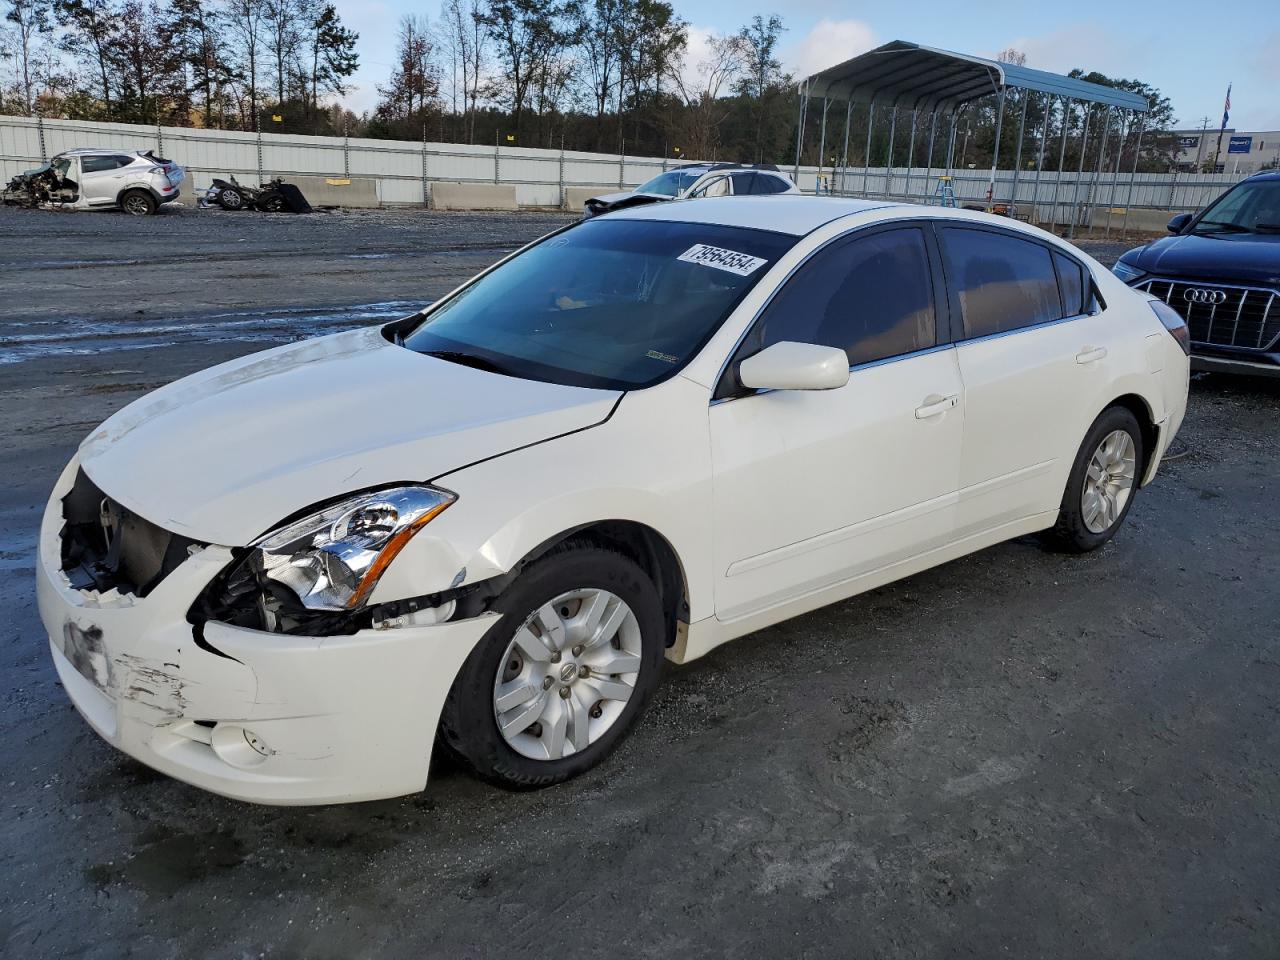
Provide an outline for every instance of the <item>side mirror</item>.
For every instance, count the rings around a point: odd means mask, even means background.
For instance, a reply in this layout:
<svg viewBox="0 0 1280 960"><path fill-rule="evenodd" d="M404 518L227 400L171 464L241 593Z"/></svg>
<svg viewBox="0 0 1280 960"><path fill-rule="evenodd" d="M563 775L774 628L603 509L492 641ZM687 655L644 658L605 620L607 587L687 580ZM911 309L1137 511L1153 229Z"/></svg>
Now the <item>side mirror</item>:
<svg viewBox="0 0 1280 960"><path fill-rule="evenodd" d="M754 389L777 390L824 390L843 387L849 381L849 366L846 352L832 347L788 341L773 344L739 363L738 378L743 386Z"/></svg>
<svg viewBox="0 0 1280 960"><path fill-rule="evenodd" d="M1181 213L1171 218L1167 225L1168 231L1172 234L1179 234L1190 222L1193 218L1193 214L1187 213Z"/></svg>

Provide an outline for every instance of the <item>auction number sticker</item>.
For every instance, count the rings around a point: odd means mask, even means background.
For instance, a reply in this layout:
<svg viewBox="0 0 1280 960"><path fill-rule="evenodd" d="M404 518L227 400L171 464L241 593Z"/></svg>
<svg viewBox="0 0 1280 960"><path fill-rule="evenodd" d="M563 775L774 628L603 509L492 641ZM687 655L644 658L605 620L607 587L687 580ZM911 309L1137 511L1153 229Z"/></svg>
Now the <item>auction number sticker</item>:
<svg viewBox="0 0 1280 960"><path fill-rule="evenodd" d="M703 244L696 244L679 256L677 260L711 267L733 273L740 276L748 276L767 263L767 260L731 250Z"/></svg>

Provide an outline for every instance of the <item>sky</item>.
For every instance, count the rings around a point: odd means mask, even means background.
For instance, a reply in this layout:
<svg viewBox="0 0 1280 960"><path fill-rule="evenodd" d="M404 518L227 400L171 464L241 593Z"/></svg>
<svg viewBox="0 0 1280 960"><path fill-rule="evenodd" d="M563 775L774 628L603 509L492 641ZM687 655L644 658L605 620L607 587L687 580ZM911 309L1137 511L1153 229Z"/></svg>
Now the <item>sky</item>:
<svg viewBox="0 0 1280 960"><path fill-rule="evenodd" d="M1280 131L1280 15L1275 0L1237 0L1225 8L1187 0L1166 0L1157 7L1114 0L1071 0L1054 4L1009 0L981 3L888 0L875 3L833 3L814 0L671 0L678 14L690 24L690 62L695 62L709 35L733 32L755 14L779 13L787 27L780 51L784 66L799 77L853 57L889 40L905 40L964 53L991 56L1010 46L1027 54L1027 66L1064 73L1075 67L1151 83L1172 99L1178 127L1219 127L1227 85L1233 83L1230 128L1254 131ZM336 0L345 22L361 34L359 48L362 66L346 104L358 112L371 109L377 101L376 87L391 71L398 18L405 13L425 13L434 22L438 13L438 0Z"/></svg>

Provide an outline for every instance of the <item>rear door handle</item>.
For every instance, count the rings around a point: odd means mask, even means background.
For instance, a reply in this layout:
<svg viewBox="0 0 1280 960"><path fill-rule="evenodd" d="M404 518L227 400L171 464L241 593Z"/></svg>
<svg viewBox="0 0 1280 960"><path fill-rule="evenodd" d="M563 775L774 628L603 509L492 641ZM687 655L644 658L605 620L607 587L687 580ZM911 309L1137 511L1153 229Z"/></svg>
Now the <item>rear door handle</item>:
<svg viewBox="0 0 1280 960"><path fill-rule="evenodd" d="M1078 364L1085 364L1097 361L1106 357L1108 350L1104 347L1098 347L1086 346L1076 355L1075 359Z"/></svg>
<svg viewBox="0 0 1280 960"><path fill-rule="evenodd" d="M937 416L942 414L958 405L958 395L943 396L936 394L932 394L924 399L923 404L915 409L915 419L925 419Z"/></svg>

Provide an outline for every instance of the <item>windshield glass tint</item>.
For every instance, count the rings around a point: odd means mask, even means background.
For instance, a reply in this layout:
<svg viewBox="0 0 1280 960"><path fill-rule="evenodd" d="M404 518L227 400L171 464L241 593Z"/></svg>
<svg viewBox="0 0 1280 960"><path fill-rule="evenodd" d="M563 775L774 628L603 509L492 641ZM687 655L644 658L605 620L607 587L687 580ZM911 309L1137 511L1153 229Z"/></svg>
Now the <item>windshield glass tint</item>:
<svg viewBox="0 0 1280 960"><path fill-rule="evenodd" d="M1280 180L1261 180L1251 183L1247 182L1230 191L1206 211L1205 215L1198 221L1194 229L1195 233L1231 232L1280 231Z"/></svg>
<svg viewBox="0 0 1280 960"><path fill-rule="evenodd" d="M654 194L675 197L696 182L700 174L677 171L669 171L651 179L637 188L637 192Z"/></svg>
<svg viewBox="0 0 1280 960"><path fill-rule="evenodd" d="M624 389L648 386L674 373L690 360L756 282L796 241L792 236L763 231L701 224L630 220L591 220L547 239L494 270L433 310L403 341L407 348L515 376L583 386Z"/></svg>

